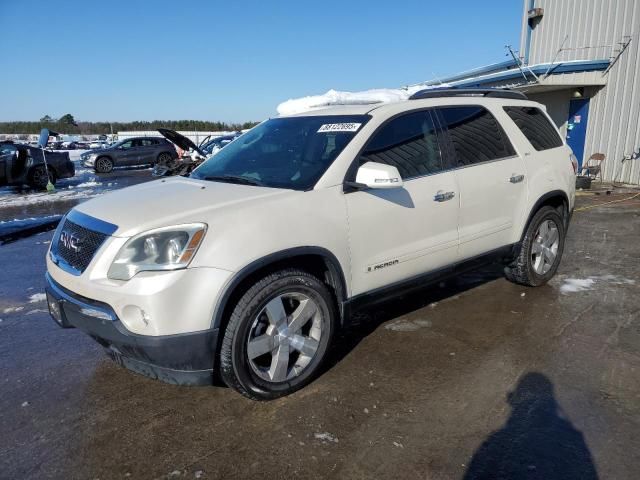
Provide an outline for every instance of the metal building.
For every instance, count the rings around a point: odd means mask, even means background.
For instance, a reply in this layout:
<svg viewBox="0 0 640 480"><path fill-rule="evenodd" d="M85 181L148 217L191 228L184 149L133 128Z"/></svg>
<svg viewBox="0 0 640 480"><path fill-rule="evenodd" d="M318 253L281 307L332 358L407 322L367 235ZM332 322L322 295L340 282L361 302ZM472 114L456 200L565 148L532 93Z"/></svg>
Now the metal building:
<svg viewBox="0 0 640 480"><path fill-rule="evenodd" d="M593 153L603 153L607 156L603 166L604 179L640 184L640 155L621 161L640 149L640 0L524 0L521 40L519 55L514 55L513 60L477 69L447 78L425 83L432 86L442 82L452 86L497 86L514 88L526 92L529 97L544 104L581 163L586 162Z"/></svg>

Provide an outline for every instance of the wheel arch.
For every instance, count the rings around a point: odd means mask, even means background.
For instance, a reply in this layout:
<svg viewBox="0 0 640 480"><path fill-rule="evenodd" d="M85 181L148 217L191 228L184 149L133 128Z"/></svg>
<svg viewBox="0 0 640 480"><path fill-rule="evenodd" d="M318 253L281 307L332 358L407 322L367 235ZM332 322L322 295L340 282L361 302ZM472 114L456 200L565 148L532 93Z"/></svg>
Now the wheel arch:
<svg viewBox="0 0 640 480"><path fill-rule="evenodd" d="M250 285L267 274L285 268L299 268L313 274L330 287L335 298L341 324L343 320L342 307L346 298L346 282L344 272L340 263L334 254L325 248L312 246L304 246L282 250L253 261L238 271L226 285L215 306L212 321L212 329L222 329L228 319L235 304Z"/></svg>
<svg viewBox="0 0 640 480"><path fill-rule="evenodd" d="M570 216L569 207L569 200L566 192L559 190L554 190L544 194L536 201L531 209L530 209L528 217L521 230L520 241L522 241L529 225L534 216L539 209L545 206L550 206L558 210L564 221L565 231L568 226Z"/></svg>

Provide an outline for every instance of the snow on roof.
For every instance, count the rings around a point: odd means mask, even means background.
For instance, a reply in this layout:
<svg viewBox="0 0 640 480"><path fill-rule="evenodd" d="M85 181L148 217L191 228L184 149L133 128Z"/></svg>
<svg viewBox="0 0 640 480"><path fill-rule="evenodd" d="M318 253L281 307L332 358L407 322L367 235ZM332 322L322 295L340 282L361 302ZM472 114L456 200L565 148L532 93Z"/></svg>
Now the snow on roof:
<svg viewBox="0 0 640 480"><path fill-rule="evenodd" d="M278 105L277 110L279 115L292 115L333 106L342 105L372 105L405 101L415 92L423 89L444 87L449 85L441 84L442 85L424 86L413 86L404 88L392 89L373 89L359 92L337 91L332 89L321 95L308 96L300 98L288 100Z"/></svg>

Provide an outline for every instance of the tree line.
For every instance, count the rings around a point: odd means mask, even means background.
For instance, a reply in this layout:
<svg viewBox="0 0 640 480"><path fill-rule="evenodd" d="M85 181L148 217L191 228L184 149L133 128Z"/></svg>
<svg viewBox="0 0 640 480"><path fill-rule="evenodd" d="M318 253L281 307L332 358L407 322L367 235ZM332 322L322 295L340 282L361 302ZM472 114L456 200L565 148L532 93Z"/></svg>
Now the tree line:
<svg viewBox="0 0 640 480"><path fill-rule="evenodd" d="M0 122L0 134L38 134L44 127L61 134L76 135L91 135L116 133L120 131L142 131L155 130L159 128L165 128L182 131L233 131L251 128L260 122L229 123L217 121L183 120L165 120L118 122L94 122L76 121L71 114L67 114L58 119L54 119L46 115L38 121L18 121Z"/></svg>

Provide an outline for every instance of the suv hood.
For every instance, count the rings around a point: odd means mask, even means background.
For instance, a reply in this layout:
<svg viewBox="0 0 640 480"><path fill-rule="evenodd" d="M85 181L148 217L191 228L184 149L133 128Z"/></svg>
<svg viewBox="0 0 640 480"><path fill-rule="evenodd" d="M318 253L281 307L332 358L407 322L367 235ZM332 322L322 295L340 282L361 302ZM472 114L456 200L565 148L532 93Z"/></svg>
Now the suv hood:
<svg viewBox="0 0 640 480"><path fill-rule="evenodd" d="M177 177L145 183L100 196L79 205L74 209L91 216L118 226L114 236L127 237L155 228L185 223L206 222L213 211L242 203L249 203L267 197L291 193L291 190L251 186L199 180L181 177Z"/></svg>
<svg viewBox="0 0 640 480"><path fill-rule="evenodd" d="M182 135L175 131L169 129L159 128L158 131L160 133L171 142L178 146L181 149L185 151L193 150L204 156L208 155L200 149L195 143L188 138Z"/></svg>

